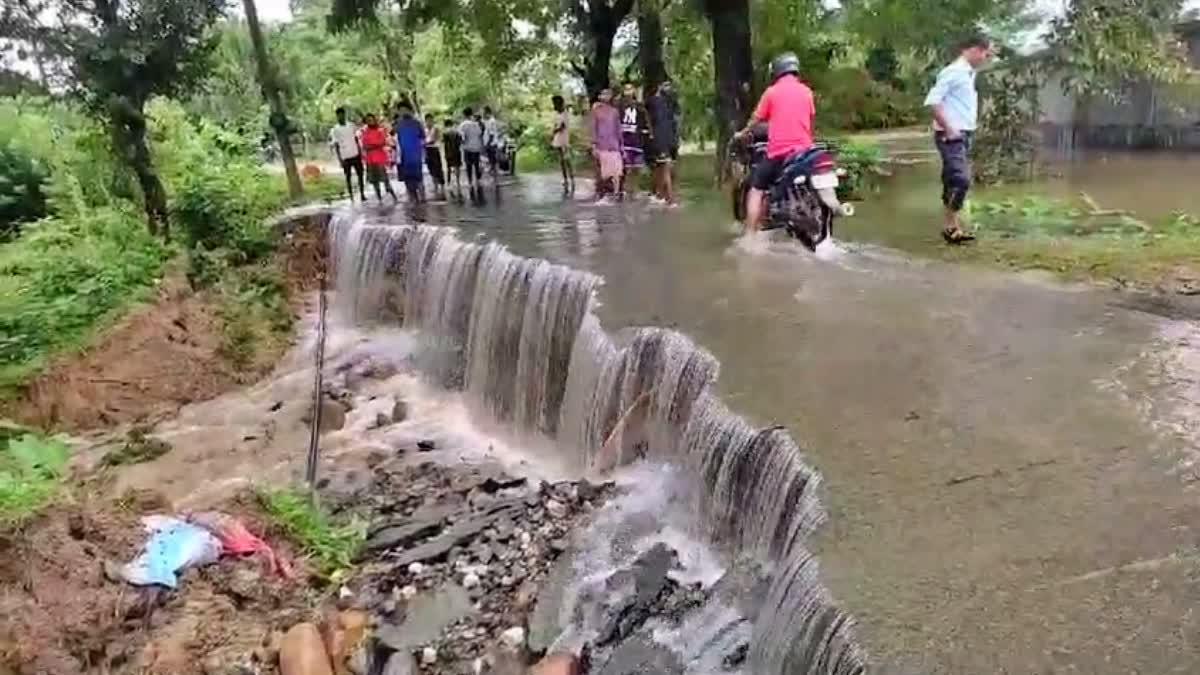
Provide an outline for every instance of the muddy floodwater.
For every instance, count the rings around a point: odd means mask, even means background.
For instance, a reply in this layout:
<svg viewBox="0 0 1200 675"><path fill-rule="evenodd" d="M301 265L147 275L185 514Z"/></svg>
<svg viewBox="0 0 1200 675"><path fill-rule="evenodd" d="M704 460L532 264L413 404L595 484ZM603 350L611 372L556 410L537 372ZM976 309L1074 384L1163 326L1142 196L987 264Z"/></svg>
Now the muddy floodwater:
<svg viewBox="0 0 1200 675"><path fill-rule="evenodd" d="M824 579L839 605L857 617L860 638L880 673L1200 673L1200 492L1200 384L1200 336L1187 305L1164 308L1127 295L1081 287L1063 287L1041 279L911 259L882 245L840 241L814 258L784 240L755 255L731 246L733 228L723 201L691 199L692 206L669 210L636 204L600 206L563 196L553 178L524 177L487 196L487 205L431 205L427 222L458 227L463 238L499 239L520 255L548 258L601 276L599 317L609 328L644 325L674 327L710 350L720 362L719 392L727 405L759 424L784 424L825 477L821 497L830 515L816 542ZM905 208L937 216L929 194L902 188L865 207L843 233L884 244L896 236L926 236ZM1089 189L1105 205L1123 209L1136 190ZM919 169L895 180L900 188L929 182ZM1096 184L1110 174L1097 167Z"/></svg>

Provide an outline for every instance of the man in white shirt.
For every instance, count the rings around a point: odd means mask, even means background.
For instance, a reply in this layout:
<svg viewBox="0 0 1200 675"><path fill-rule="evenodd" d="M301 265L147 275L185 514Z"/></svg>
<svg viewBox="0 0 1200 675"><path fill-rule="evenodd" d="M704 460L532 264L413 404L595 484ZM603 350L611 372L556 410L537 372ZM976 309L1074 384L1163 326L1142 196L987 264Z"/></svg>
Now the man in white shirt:
<svg viewBox="0 0 1200 675"><path fill-rule="evenodd" d="M473 195L475 188L481 183L481 155L485 148L485 135L483 123L476 119L472 109L468 107L464 110L463 119L459 126L458 132L462 140L463 158L468 178L469 187Z"/></svg>
<svg viewBox="0 0 1200 675"><path fill-rule="evenodd" d="M338 107L335 112L338 123L330 129L330 145L344 173L348 196L352 201L353 193L351 175L352 170L357 173L358 182L361 200L365 201L364 170L361 148L358 137L358 126L347 120L345 107Z"/></svg>
<svg viewBox="0 0 1200 675"><path fill-rule="evenodd" d="M495 116L490 106L485 106L483 118L484 140L485 153L489 166L489 170L493 178L497 175L498 159L498 153L501 136L500 122Z"/></svg>
<svg viewBox="0 0 1200 675"><path fill-rule="evenodd" d="M935 143L942 160L943 203L945 216L943 236L948 243L962 243L975 238L962 229L959 215L971 184L971 171L969 154L977 125L978 111L978 96L975 84L976 70L987 61L991 53L991 41L985 36L975 36L960 44L960 57L941 71L924 104L931 109L935 130Z"/></svg>

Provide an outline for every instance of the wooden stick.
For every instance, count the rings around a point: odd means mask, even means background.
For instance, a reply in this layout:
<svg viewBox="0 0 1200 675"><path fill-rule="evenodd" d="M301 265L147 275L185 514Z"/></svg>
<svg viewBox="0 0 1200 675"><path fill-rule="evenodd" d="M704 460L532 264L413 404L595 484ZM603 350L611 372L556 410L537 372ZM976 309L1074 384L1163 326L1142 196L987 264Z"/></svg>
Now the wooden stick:
<svg viewBox="0 0 1200 675"><path fill-rule="evenodd" d="M603 458L609 451L614 440L623 429L629 418L636 408L649 399L650 395L655 391L656 387L644 392L636 398L633 402L624 412L618 420L616 424L602 445L597 455L597 460ZM597 461L593 465L599 467L601 471L605 471L613 467Z"/></svg>

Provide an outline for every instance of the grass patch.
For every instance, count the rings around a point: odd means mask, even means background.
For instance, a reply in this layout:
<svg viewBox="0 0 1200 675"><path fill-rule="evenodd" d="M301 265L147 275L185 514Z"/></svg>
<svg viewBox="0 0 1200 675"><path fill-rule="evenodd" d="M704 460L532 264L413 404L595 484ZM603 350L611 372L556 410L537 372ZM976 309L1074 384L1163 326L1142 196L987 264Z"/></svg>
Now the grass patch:
<svg viewBox="0 0 1200 675"><path fill-rule="evenodd" d="M315 565L318 572L326 578L351 566L353 558L364 539L365 532L361 524L354 522L338 522L314 504L308 493L295 489L264 489L257 492L258 501L273 523L301 547L304 553Z"/></svg>
<svg viewBox="0 0 1200 675"><path fill-rule="evenodd" d="M5 438L0 436L0 522L7 524L18 522L35 513L52 499L60 487L60 480L69 458L68 446L57 440L31 433L24 433Z"/></svg>
<svg viewBox="0 0 1200 675"><path fill-rule="evenodd" d="M1100 210L1083 198L1071 201L1037 195L976 199L970 204L969 217L979 236L979 244L956 253L964 257L988 260L1014 268L1047 270L1069 279L1111 279L1121 284L1143 287L1174 286L1200 279L1200 261L1195 253L1200 249L1200 218L1180 211L1156 222L1146 222L1127 212Z"/></svg>

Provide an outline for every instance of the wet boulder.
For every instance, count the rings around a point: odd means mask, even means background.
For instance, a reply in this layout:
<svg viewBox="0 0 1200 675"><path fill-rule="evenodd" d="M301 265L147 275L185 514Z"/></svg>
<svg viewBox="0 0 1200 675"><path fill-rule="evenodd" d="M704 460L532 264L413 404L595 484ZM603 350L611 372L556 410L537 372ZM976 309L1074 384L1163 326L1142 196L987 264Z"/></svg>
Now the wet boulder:
<svg viewBox="0 0 1200 675"><path fill-rule="evenodd" d="M545 657L531 669L530 675L581 675L582 669L579 658L572 654L564 653L557 653Z"/></svg>
<svg viewBox="0 0 1200 675"><path fill-rule="evenodd" d="M294 626L285 634L280 646L279 657L280 671L281 675L333 675L330 665L330 659L320 632L314 624L302 623Z"/></svg>

